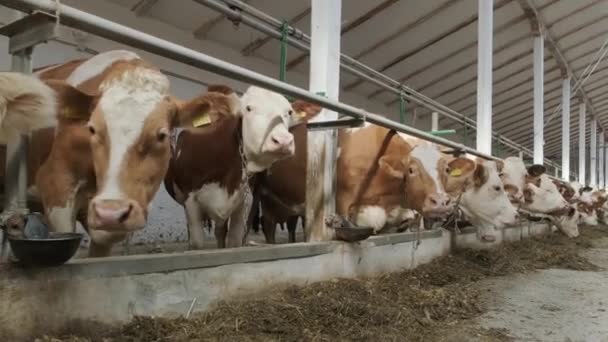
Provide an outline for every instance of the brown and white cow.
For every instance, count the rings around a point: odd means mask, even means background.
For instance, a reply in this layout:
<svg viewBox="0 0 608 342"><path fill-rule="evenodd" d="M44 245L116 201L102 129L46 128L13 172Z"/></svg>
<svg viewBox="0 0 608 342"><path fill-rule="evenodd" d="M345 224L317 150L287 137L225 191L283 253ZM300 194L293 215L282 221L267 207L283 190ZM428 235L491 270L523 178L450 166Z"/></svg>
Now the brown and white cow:
<svg viewBox="0 0 608 342"><path fill-rule="evenodd" d="M36 174L36 188L53 229L59 231L74 231L76 218L83 223L91 236L90 256L103 256L109 254L112 244L125 238L128 232L143 228L146 223L148 205L157 191L168 167L170 156L169 134L174 127L191 124L192 119L206 111L214 121L219 113L214 109L217 101L229 108L230 99L224 95L202 95L189 102L179 102L169 95L169 80L156 68L129 51L109 51L90 58L47 67L37 71L37 76L54 88L61 105L56 130L42 130L32 136L30 153L37 162L29 165L31 174Z"/></svg>
<svg viewBox="0 0 608 342"><path fill-rule="evenodd" d="M518 217L517 209L510 200L500 178L504 165L503 161L485 160L474 157L466 156L476 162L472 165L455 162L449 164L452 170L446 186L447 191L462 211L467 222L477 228L479 240L490 242L495 241L498 231L506 226L516 224Z"/></svg>
<svg viewBox="0 0 608 342"><path fill-rule="evenodd" d="M558 216L568 212L570 205L563 197L558 188L550 177L544 174L545 168L541 165L533 165L526 168L522 159L518 157L509 157L504 160L504 166L501 176L505 189L508 193L513 203L519 204L521 208L531 212Z"/></svg>
<svg viewBox="0 0 608 342"><path fill-rule="evenodd" d="M292 107L301 123L291 127L290 132L294 135L295 149L295 155L276 162L267 170L258 183L262 213L262 222L263 230L267 243L275 243L276 224L286 223L289 236L289 242L295 242L295 231L299 217L305 220L306 179L307 161L307 133L306 122L318 114L321 110L320 106L298 100L292 103Z"/></svg>
<svg viewBox="0 0 608 342"><path fill-rule="evenodd" d="M341 131L339 135L339 155L337 163L337 191L336 195L337 213L359 226L373 227L376 232L386 227L399 226L413 217L411 210L415 210L427 218L443 218L451 212L453 204L444 187L446 180L450 175L450 168L454 163L475 164L466 158L456 158L450 162L441 154L437 146L423 142L413 145L407 142L410 137L382 127L373 125L365 125L364 127Z"/></svg>
<svg viewBox="0 0 608 342"><path fill-rule="evenodd" d="M245 204L245 197L250 185L248 181L250 177L269 168L275 161L294 155L294 137L288 130L293 114L292 107L285 97L270 91L253 86L248 88L241 98L239 116L225 117L210 125L186 128L179 134L165 181L165 185L170 195L185 208L187 220L190 244L194 248L202 248L204 241L202 222L208 217L215 222L215 233L218 247L237 247L242 245L245 229L248 208ZM227 88L209 87L209 94L216 92L229 93Z"/></svg>

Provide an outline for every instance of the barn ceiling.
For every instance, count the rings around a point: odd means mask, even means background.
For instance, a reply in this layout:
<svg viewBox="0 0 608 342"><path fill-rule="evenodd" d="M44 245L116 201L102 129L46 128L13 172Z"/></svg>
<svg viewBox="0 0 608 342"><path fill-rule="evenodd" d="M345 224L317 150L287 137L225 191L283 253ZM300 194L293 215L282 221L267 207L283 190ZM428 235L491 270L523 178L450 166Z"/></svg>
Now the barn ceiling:
<svg viewBox="0 0 608 342"><path fill-rule="evenodd" d="M476 105L477 39L477 0L443 0L429 1L407 0L343 0L342 52L467 116L475 118ZM608 37L608 1L604 0L494 0L494 69L493 128L502 135L532 149L533 103L532 57L533 33L530 17L522 9L528 2L538 11L539 17L575 76L580 79L586 67L598 59L597 53ZM103 0L116 3L141 16L151 17L190 32L199 39L210 40L279 64L279 42L243 25L236 28L233 23L214 11L193 1L155 0ZM545 155L558 161L561 154L561 112L551 118L561 101L562 73L560 66L545 43L545 121L552 119L545 127ZM306 33L310 31L310 1L248 0L248 4L280 20L286 20ZM608 84L604 77L608 71L608 65L602 60L582 86L602 126L608 128L608 93L604 90ZM341 79L343 91L356 93L387 105L387 111L397 111L398 101L395 95L343 72ZM289 54L289 69L307 74L309 60L305 54L292 49ZM574 147L578 140L578 101L575 97L572 101L571 142ZM462 132L461 127L447 119L441 119L440 128L454 128ZM589 124L587 124L587 139L589 139ZM577 150L573 148L571 154L576 156Z"/></svg>

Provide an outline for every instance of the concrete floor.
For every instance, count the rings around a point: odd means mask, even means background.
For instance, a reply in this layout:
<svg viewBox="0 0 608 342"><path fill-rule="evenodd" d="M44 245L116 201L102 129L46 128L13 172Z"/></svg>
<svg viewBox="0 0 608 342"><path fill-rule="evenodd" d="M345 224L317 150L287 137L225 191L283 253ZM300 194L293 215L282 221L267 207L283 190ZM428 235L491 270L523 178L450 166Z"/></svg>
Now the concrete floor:
<svg viewBox="0 0 608 342"><path fill-rule="evenodd" d="M490 279L482 284L487 288L489 311L476 321L480 326L486 328L505 328L516 341L603 342L608 341L608 238L598 241L595 248L585 251L585 255L591 262L605 269L598 272L591 272L551 269L528 274Z"/></svg>

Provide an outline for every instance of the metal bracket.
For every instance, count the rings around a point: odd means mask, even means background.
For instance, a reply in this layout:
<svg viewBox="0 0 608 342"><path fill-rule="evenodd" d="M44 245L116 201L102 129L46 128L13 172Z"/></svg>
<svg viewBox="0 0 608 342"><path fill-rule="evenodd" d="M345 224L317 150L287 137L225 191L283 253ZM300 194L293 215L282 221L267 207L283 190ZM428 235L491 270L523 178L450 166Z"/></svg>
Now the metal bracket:
<svg viewBox="0 0 608 342"><path fill-rule="evenodd" d="M58 36L57 17L54 15L39 11L35 12L20 19L14 21L0 28L0 35L9 37L9 54L16 54L29 48L36 46L37 44L44 43L57 37Z"/></svg>
<svg viewBox="0 0 608 342"><path fill-rule="evenodd" d="M360 119L337 119L339 120L334 120L315 122L307 122L307 129L310 131L329 130L333 129L362 127L365 121Z"/></svg>

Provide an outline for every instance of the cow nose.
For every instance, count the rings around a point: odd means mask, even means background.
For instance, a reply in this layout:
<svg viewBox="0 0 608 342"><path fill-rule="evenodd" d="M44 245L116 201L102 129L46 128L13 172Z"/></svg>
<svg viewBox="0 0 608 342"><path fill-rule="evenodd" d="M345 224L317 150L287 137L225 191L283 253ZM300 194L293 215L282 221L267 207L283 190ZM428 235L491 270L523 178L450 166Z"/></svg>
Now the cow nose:
<svg viewBox="0 0 608 342"><path fill-rule="evenodd" d="M282 133L284 132L278 132L273 134L270 138L272 147L272 150L279 151L292 152L294 144L294 139L292 134L288 132Z"/></svg>
<svg viewBox="0 0 608 342"><path fill-rule="evenodd" d="M440 215L447 213L449 209L450 199L447 195L439 194L433 194L427 196L424 203L423 210L427 215L435 216Z"/></svg>
<svg viewBox="0 0 608 342"><path fill-rule="evenodd" d="M93 202L93 209L96 216L97 223L101 226L109 226L122 224L128 219L133 209L133 205L127 201L119 200L97 200Z"/></svg>

